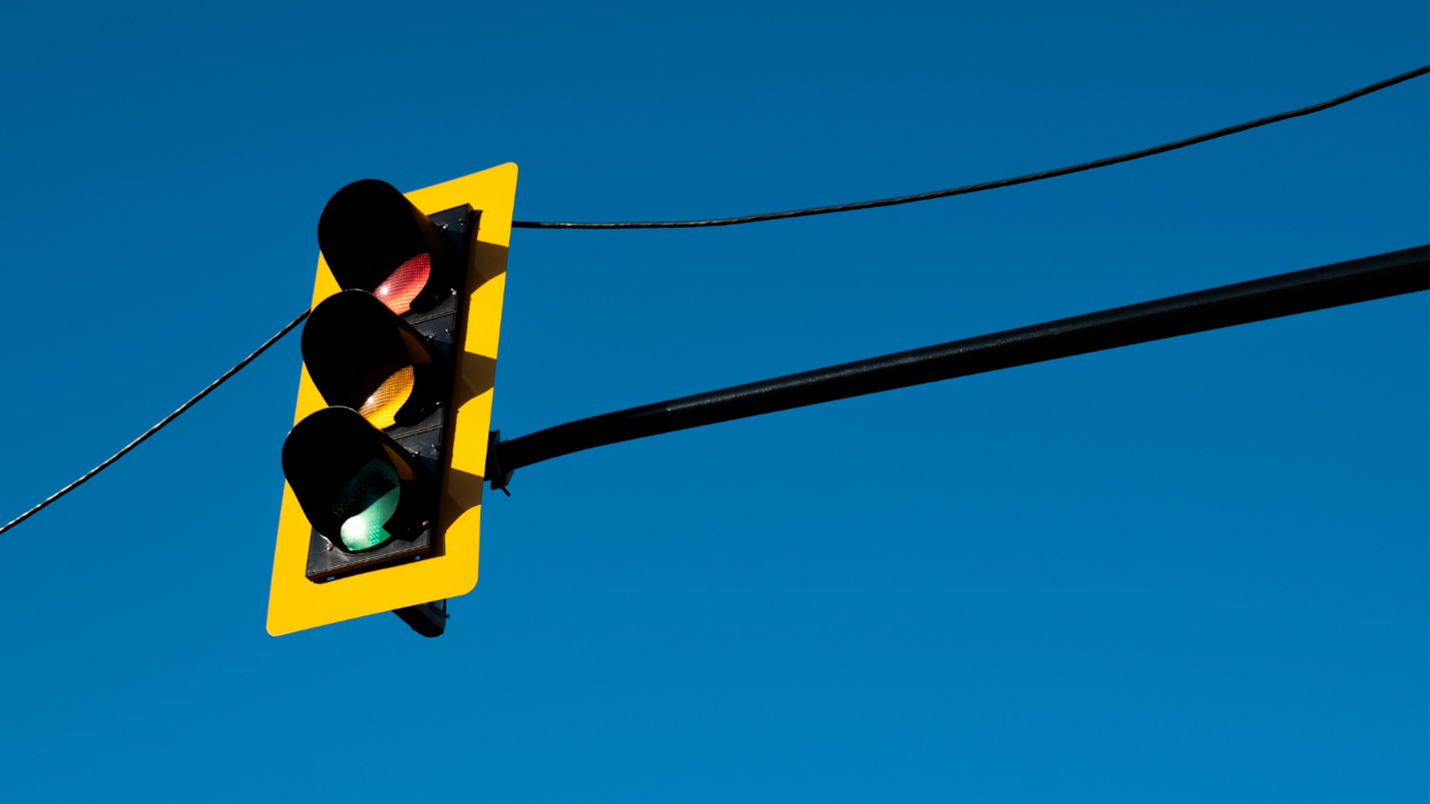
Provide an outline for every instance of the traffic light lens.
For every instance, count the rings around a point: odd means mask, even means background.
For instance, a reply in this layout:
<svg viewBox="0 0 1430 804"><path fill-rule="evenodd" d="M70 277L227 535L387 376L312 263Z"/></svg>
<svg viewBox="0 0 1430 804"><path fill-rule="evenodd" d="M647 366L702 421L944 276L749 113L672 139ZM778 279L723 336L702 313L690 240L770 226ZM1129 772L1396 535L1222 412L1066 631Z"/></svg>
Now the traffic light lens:
<svg viewBox="0 0 1430 804"><path fill-rule="evenodd" d="M346 520L341 527L340 534L345 547L355 552L375 547L392 537L382 526L391 516L397 506L399 495L399 489L394 487L359 515Z"/></svg>
<svg viewBox="0 0 1430 804"><path fill-rule="evenodd" d="M332 507L334 515L343 522L340 528L340 537L345 547L354 551L370 549L390 539L393 535L383 528L396 510L400 495L398 471L386 457L375 457L368 461L344 489Z"/></svg>
<svg viewBox="0 0 1430 804"><path fill-rule="evenodd" d="M400 315L409 312L411 303L426 285L431 271L430 254L424 253L405 261L380 285L372 293L395 313Z"/></svg>
<svg viewBox="0 0 1430 804"><path fill-rule="evenodd" d="M385 429L395 424L395 416L410 397L414 388L414 370L412 366L406 366L389 376L357 411L374 426L380 429Z"/></svg>

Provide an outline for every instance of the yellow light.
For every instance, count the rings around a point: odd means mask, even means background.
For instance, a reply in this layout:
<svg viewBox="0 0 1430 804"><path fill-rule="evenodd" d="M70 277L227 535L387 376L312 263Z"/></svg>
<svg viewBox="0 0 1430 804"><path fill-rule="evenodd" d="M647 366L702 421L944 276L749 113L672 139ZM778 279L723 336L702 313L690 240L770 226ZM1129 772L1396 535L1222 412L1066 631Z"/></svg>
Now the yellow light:
<svg viewBox="0 0 1430 804"><path fill-rule="evenodd" d="M377 428L385 429L395 424L395 415L411 395L414 385L414 374L412 366L406 366L387 378L360 408L358 412Z"/></svg>

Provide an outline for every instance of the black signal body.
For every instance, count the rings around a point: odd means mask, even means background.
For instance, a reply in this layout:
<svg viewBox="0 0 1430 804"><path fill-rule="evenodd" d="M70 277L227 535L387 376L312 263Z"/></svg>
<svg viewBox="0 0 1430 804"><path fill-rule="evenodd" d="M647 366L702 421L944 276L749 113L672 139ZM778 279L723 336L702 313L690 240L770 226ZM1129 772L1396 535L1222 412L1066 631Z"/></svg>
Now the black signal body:
<svg viewBox="0 0 1430 804"><path fill-rule="evenodd" d="M284 472L293 482L294 492L316 533L327 534L325 552L336 549L371 559L380 556L385 560L422 552L417 543L426 525L435 496L432 477L405 448L385 433L373 427L356 411L348 407L332 406L315 412L297 424L286 439L283 452ZM396 510L386 522L386 530L394 535L392 539L372 550L350 551L342 545L339 532L346 515L341 509L342 497L352 494L352 483L374 459L390 465L397 477L400 494Z"/></svg>
<svg viewBox="0 0 1430 804"><path fill-rule="evenodd" d="M442 548L437 526L454 378L457 343L462 333L467 256L480 216L465 205L426 217L390 185L367 179L340 190L325 208L319 224L319 243L332 274L344 290L322 301L309 318L303 336L304 359L313 382L330 407L316 412L296 425L284 445L284 473L313 527L305 575L311 581L320 583L418 558ZM401 482L400 502L389 520L392 538L368 550L349 550L339 536L340 518L332 513L333 503L365 461L384 454L411 471ZM357 412L374 388L399 367L413 366L413 393L396 413L394 425L380 430ZM432 272L407 311L399 315L370 293L404 263L418 254L430 254Z"/></svg>
<svg viewBox="0 0 1430 804"><path fill-rule="evenodd" d="M359 410L383 382L402 369L410 367L413 374L412 392L396 415L397 424L413 424L425 418L450 390L450 383L442 383L443 377L451 373L450 364L433 347L428 335L423 334L367 291L354 289L342 291L326 299L314 310L305 326L302 342L302 353L311 378L326 402Z"/></svg>
<svg viewBox="0 0 1430 804"><path fill-rule="evenodd" d="M455 243L435 216L426 216L418 210L397 190L385 182L369 179L348 184L330 199L320 217L318 229L319 246L340 288L374 291L407 260L424 253L430 255L430 275L425 287L411 302L412 311L423 312L435 308L466 275L466 242Z"/></svg>

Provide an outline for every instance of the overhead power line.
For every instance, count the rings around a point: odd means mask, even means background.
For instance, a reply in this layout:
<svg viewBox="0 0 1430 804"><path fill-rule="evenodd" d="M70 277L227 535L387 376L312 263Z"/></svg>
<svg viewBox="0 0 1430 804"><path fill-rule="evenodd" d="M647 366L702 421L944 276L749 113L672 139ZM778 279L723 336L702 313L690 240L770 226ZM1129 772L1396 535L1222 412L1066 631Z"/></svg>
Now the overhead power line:
<svg viewBox="0 0 1430 804"><path fill-rule="evenodd" d="M642 229L718 227L884 207L968 194L1043 180L1131 161L1183 148L1290 119L1326 110L1430 72L1430 64L1327 101L1295 110L1281 113L1150 148L1061 168L1004 179L959 187L884 199L735 217L703 220L627 222L560 222L512 221L513 228L556 229Z"/></svg>
<svg viewBox="0 0 1430 804"><path fill-rule="evenodd" d="M167 425L229 379L259 356L308 317L310 310L305 310L252 353L230 369L178 408L109 458L21 515L0 527L0 534L4 533L75 489L121 458Z"/></svg>
<svg viewBox="0 0 1430 804"><path fill-rule="evenodd" d="M730 218L692 221L590 223L513 221L515 228L571 229L613 229L690 228L731 225L880 207L966 194L1075 173L1170 151L1288 119L1322 111L1430 72L1428 65L1325 102L1140 151L1040 173L944 190L880 200ZM307 318L310 311L305 310L257 349L181 406L116 453L77 479L0 528L2 534L50 505L104 470L159 431L241 370ZM634 409L560 426L502 443L508 457L506 471L563 454L600 445L595 442L551 451L550 441L553 433L590 422L618 417L644 409ZM698 425L684 424L652 432L612 438L599 443L611 443ZM783 409L813 402L804 402L773 409ZM726 417L737 418L756 414L745 413ZM696 398L659 404L670 405Z"/></svg>

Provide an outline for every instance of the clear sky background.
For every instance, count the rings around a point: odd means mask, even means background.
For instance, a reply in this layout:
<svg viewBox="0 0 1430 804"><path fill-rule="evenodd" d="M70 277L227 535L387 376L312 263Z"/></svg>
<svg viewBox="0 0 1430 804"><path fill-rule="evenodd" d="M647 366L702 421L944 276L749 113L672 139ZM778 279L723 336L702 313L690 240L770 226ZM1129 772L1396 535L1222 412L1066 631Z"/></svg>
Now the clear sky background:
<svg viewBox="0 0 1430 804"><path fill-rule="evenodd" d="M296 334L105 474L3 537L0 786L7 801L900 801L1425 801L1427 794L1428 297L1419 294L809 408L594 450L518 471L510 497L487 495L480 585L452 603L448 635L427 641L386 613L275 639L263 627L283 476L278 455L292 418L300 360ZM0 243L3 247L0 521L13 517L114 452L269 337L309 303L323 202L348 181L376 176L409 191L512 160L520 165L519 220L634 220L726 216L893 196L1021 174L1133 150L1326 99L1430 62L1425 2L1205 2L397 4L20 4L0 27ZM624 407L1430 242L1427 78L1325 113L1094 173L911 206L704 231L513 232L493 424L509 436Z"/></svg>

